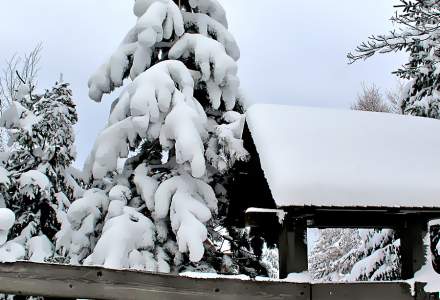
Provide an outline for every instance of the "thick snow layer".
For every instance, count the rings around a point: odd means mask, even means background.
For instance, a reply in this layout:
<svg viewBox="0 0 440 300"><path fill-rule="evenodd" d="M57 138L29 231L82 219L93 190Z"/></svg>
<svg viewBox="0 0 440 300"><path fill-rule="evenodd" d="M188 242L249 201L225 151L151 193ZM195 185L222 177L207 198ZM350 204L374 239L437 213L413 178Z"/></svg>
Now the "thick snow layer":
<svg viewBox="0 0 440 300"><path fill-rule="evenodd" d="M9 108L3 113L0 122L0 126L4 127L8 129L21 129L31 133L33 125L38 122L38 118L29 110L24 107L19 103L15 101L13 101Z"/></svg>
<svg viewBox="0 0 440 300"><path fill-rule="evenodd" d="M49 180L46 175L36 170L31 170L27 172L22 174L19 180L20 186L20 187L33 186L38 186L41 190L45 190L49 189L51 185Z"/></svg>
<svg viewBox="0 0 440 300"><path fill-rule="evenodd" d="M0 263L9 263L16 262L16 261L24 259L26 253L25 249L21 244L11 241L9 242L8 242L4 245L0 247Z"/></svg>
<svg viewBox="0 0 440 300"><path fill-rule="evenodd" d="M186 27L196 26L199 33L207 37L211 37L212 36L225 47L227 54L237 61L240 57L240 51L235 39L231 33L220 23L214 19L204 14L200 13L196 13L182 12L185 24Z"/></svg>
<svg viewBox="0 0 440 300"><path fill-rule="evenodd" d="M218 109L221 104L221 100L223 100L227 110L231 110L235 107L238 92L239 82L237 75L237 64L234 59L227 55L225 47L220 43L203 35L186 33L174 44L169 53L169 58L178 60L187 58L194 54L194 59L201 71L201 80L206 83L206 86L213 109Z"/></svg>
<svg viewBox="0 0 440 300"><path fill-rule="evenodd" d="M42 196L44 197L48 196L50 192L51 184L49 180L46 175L37 170L30 170L30 171L23 173L20 177L18 181L20 188L20 193L29 197L33 199L38 196Z"/></svg>
<svg viewBox="0 0 440 300"><path fill-rule="evenodd" d="M53 256L53 248L54 248L51 242L46 235L42 235L40 236L36 236L31 238L28 242L28 247L29 251L28 255L31 262L41 263L45 262L45 260Z"/></svg>
<svg viewBox="0 0 440 300"><path fill-rule="evenodd" d="M440 175L440 138L437 134L440 130L440 120L389 114L273 105L254 105L247 111L247 121L261 161L262 166L274 199L278 207L292 206L381 207L439 207L440 186L438 182Z"/></svg>
<svg viewBox="0 0 440 300"><path fill-rule="evenodd" d="M220 172L224 172L231 168L235 163L237 161L246 161L250 155L244 147L242 137L245 121L244 115L231 111L224 113L223 120L230 124L214 124L213 135L209 141L205 154L211 165L216 167Z"/></svg>
<svg viewBox="0 0 440 300"><path fill-rule="evenodd" d="M194 177L202 177L206 171L206 167L204 155L205 151L203 142L207 135L206 128L207 117L200 103L193 98L193 92L194 82L189 71L182 62L169 60L155 65L143 73L130 84L122 93L118 101L113 108L109 121L109 125L98 137L90 157L85 168L87 173L93 174L94 178L102 178L109 172L117 169L118 158L128 157L128 145L134 145L139 138L146 138L153 140L159 137L163 147L167 149L175 148L176 152L177 163L182 164L189 163Z"/></svg>
<svg viewBox="0 0 440 300"><path fill-rule="evenodd" d="M286 216L287 214L285 211L277 209L273 209L255 208L248 208L246 211L246 213L253 213L272 214L276 214L278 218L280 224L283 224Z"/></svg>
<svg viewBox="0 0 440 300"><path fill-rule="evenodd" d="M91 246L90 236L94 234L98 222L107 211L109 204L109 200L103 191L98 189L93 189L85 191L83 198L76 200L71 204L67 214L68 224L64 223L61 231L56 234L56 249L63 249L62 251L70 253L71 263L74 264L78 264L89 252Z"/></svg>
<svg viewBox="0 0 440 300"><path fill-rule="evenodd" d="M157 219L164 219L170 214L172 228L176 236L179 249L181 253L189 252L189 257L192 262L198 262L203 258L204 252L204 248L203 244L209 236L205 224L210 220L212 216L211 212L217 213L217 199L213 190L209 185L201 180L195 179L188 175L181 175L183 176L174 177L162 183L157 190L155 197L155 215Z"/></svg>
<svg viewBox="0 0 440 300"><path fill-rule="evenodd" d="M426 249L425 254L426 252L426 259L425 264L415 275L414 279L409 283L416 282L420 282L427 283L424 290L428 293L435 293L440 292L440 276L434 269L432 263L433 260L431 251L430 250L430 237L428 233L425 237L424 242Z"/></svg>
<svg viewBox="0 0 440 300"><path fill-rule="evenodd" d="M109 61L102 65L89 80L89 96L96 101L100 101L104 93L110 93L116 87L122 86L124 77L128 69L130 69L130 76L133 80L151 65L151 59L155 49L155 45L165 39L170 39L174 33L177 37L183 35L184 31L184 22L179 8L172 0L137 0L134 7L134 13L138 18L137 23L129 32L124 39L119 47L112 56Z"/></svg>
<svg viewBox="0 0 440 300"><path fill-rule="evenodd" d="M13 241L6 242L8 235L9 231L15 223L15 214L11 210L4 208L0 208L0 263L10 262L14 262L21 259L25 258L25 248L20 244Z"/></svg>
<svg viewBox="0 0 440 300"><path fill-rule="evenodd" d="M10 175L8 171L4 168L0 166L0 185L8 186L10 185L10 181L9 177Z"/></svg>
<svg viewBox="0 0 440 300"><path fill-rule="evenodd" d="M222 275L214 273L210 273L192 272L183 272L179 274L179 276L191 278L196 279L229 279L246 281L251 280L249 276L245 275Z"/></svg>
<svg viewBox="0 0 440 300"><path fill-rule="evenodd" d="M183 272L179 274L179 276L197 279L225 279L236 280L249 281L272 282L295 283L312 283L311 275L307 272L301 273L293 273L288 275L288 278L284 279L277 279L265 277L257 277L253 279L246 275L240 274L242 275L225 275L213 273L189 272Z"/></svg>
<svg viewBox="0 0 440 300"><path fill-rule="evenodd" d="M308 283L312 282L312 278L309 272L304 272L302 273L292 273L288 275L287 279L283 280L286 282L299 283Z"/></svg>
<svg viewBox="0 0 440 300"><path fill-rule="evenodd" d="M152 221L134 209L129 207L124 207L121 214L107 221L103 229L102 235L97 244L92 254L84 262L85 265L96 265L103 266L107 268L118 269L124 269L136 266L140 269L145 270L152 258L144 255L154 248L155 227Z"/></svg>
<svg viewBox="0 0 440 300"><path fill-rule="evenodd" d="M15 214L10 210L6 208L0 208L0 246L4 244L7 240L8 234L10 229L11 229L15 222Z"/></svg>
<svg viewBox="0 0 440 300"><path fill-rule="evenodd" d="M137 167L135 171L135 175L133 181L136 186L136 188L142 199L145 203L147 207L150 211L154 211L154 195L157 189L159 182L155 179L149 176L148 177L149 169L145 164L142 164Z"/></svg>
<svg viewBox="0 0 440 300"><path fill-rule="evenodd" d="M224 27L228 28L228 24L225 11L221 5L217 0L189 0L189 3L192 8L195 8L202 13L206 13L207 14L212 18L221 23Z"/></svg>

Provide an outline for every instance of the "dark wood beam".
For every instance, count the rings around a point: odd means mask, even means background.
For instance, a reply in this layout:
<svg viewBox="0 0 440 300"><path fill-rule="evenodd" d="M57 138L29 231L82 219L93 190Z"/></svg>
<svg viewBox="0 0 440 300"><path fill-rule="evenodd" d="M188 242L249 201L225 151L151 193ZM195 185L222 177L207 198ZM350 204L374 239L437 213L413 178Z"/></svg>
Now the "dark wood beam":
<svg viewBox="0 0 440 300"><path fill-rule="evenodd" d="M436 209L386 208L377 208L373 207L363 208L359 207L345 208L341 208L335 207L331 208L315 207L291 207L283 209L288 213L288 219L294 219L299 217L307 219L308 227L317 228L383 228L398 229L404 227L408 219L417 219L421 222L427 223L431 220L440 218L440 210Z"/></svg>

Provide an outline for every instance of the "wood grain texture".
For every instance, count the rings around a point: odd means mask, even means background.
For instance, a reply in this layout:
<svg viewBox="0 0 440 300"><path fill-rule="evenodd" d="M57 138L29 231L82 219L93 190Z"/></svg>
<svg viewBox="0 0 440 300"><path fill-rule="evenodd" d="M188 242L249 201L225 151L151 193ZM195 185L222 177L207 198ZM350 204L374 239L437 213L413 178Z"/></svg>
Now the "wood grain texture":
<svg viewBox="0 0 440 300"><path fill-rule="evenodd" d="M309 284L245 281L226 279L196 279L169 275L145 273L129 271L120 271L91 267L81 267L20 262L12 264L0 264L0 293L22 295L43 296L57 298L117 299L138 300L195 300L202 299L225 300L263 300L267 299L314 300L409 300L414 299L421 300L439 299L423 293L423 286L417 285L417 297L411 296L409 284L396 282L382 283L330 284Z"/></svg>
<svg viewBox="0 0 440 300"><path fill-rule="evenodd" d="M310 299L310 286L306 284L290 284L246 281L223 279L195 279L169 275L124 271L109 270L91 267L76 267L59 265L37 264L22 262L13 264L0 264L0 292L9 294L43 296L73 298L106 299L118 299L181 300L213 299L218 300L229 299L233 300L260 299L280 299L305 300Z"/></svg>
<svg viewBox="0 0 440 300"><path fill-rule="evenodd" d="M392 300L414 300L415 298L411 295L411 291L409 285L405 283L360 283L356 284L321 284L312 286L312 299L333 300L383 300L387 299Z"/></svg>

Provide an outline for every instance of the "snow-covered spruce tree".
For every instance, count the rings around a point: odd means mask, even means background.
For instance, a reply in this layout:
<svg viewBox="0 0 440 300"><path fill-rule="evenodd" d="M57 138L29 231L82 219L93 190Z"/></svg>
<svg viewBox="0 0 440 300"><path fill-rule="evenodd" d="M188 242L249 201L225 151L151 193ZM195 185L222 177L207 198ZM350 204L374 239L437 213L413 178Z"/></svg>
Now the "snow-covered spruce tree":
<svg viewBox="0 0 440 300"><path fill-rule="evenodd" d="M314 246L309 257L309 266L311 274L315 280L324 281L342 281L345 276L350 272L357 259L357 248L362 242L359 235L359 231L355 229L324 229L320 231L320 237Z"/></svg>
<svg viewBox="0 0 440 300"><path fill-rule="evenodd" d="M348 281L384 281L397 280L401 278L400 245L400 241L396 236L395 231L388 229L375 230L361 229L359 233L362 243L357 248L354 254L356 256L351 260L356 262L350 272L344 279Z"/></svg>
<svg viewBox="0 0 440 300"><path fill-rule="evenodd" d="M3 114L14 100L19 91L19 87L24 81L32 88L34 88L37 82L42 49L42 45L40 42L33 50L23 55L14 54L12 57L5 61L5 65L0 69L0 115ZM7 148L7 135L4 128L0 128L0 151L5 151Z"/></svg>
<svg viewBox="0 0 440 300"><path fill-rule="evenodd" d="M394 231L385 229L381 230L353 229L326 229L321 231L321 235L319 240L316 244L309 259L310 270L316 281L372 281L395 280L400 278L399 240L396 239Z"/></svg>
<svg viewBox="0 0 440 300"><path fill-rule="evenodd" d="M243 147L242 134L244 120L239 102L239 82L236 62L240 55L238 46L229 31L224 10L216 0L135 0L134 10L137 20L113 55L89 80L90 96L94 101L101 101L102 96L123 85L124 79L130 77L131 81L125 86L112 107L107 126L98 137L84 171L90 175L91 189L80 199L74 202L67 213L72 229L58 236L65 241L59 245L70 252L71 262L89 265L100 265L111 268L128 268L158 272L200 271L234 273L250 270L240 266L229 256L223 253L226 244L233 243L222 225L222 211L227 209L227 181L235 162L247 159L248 153Z"/></svg>
<svg viewBox="0 0 440 300"><path fill-rule="evenodd" d="M75 157L73 125L78 121L75 106L71 98L72 94L67 84L61 83L41 95L34 94L28 84L23 83L20 87L16 97L2 117L0 124L8 130L10 150L2 155L9 182L4 194L5 205L15 213L16 219L9 236L13 241L25 247L26 251L26 259L39 262L52 258L54 254L54 238L60 227L60 223L67 223L66 212L71 200L81 193L81 189L76 182L71 171L70 166Z"/></svg>
<svg viewBox="0 0 440 300"><path fill-rule="evenodd" d="M391 52L404 51L409 54L409 61L394 73L401 78L409 81L403 92L401 104L401 111L406 114L440 119L440 44L438 41L440 34L440 3L436 0L401 0L400 11L390 19L400 28L384 35L371 36L368 41L358 46L355 53L349 53L348 58L351 63L361 59L366 59L378 53L387 53Z"/></svg>

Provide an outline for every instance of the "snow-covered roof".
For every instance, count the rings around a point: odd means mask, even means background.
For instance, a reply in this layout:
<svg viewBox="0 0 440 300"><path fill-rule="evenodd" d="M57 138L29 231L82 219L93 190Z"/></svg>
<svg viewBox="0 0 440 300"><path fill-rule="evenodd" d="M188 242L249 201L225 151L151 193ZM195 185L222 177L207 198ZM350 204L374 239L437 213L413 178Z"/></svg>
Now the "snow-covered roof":
<svg viewBox="0 0 440 300"><path fill-rule="evenodd" d="M261 164L276 204L280 207L295 206L342 207L375 207L440 208L440 120L380 113L259 104L251 106L247 113L247 121L260 158Z"/></svg>

